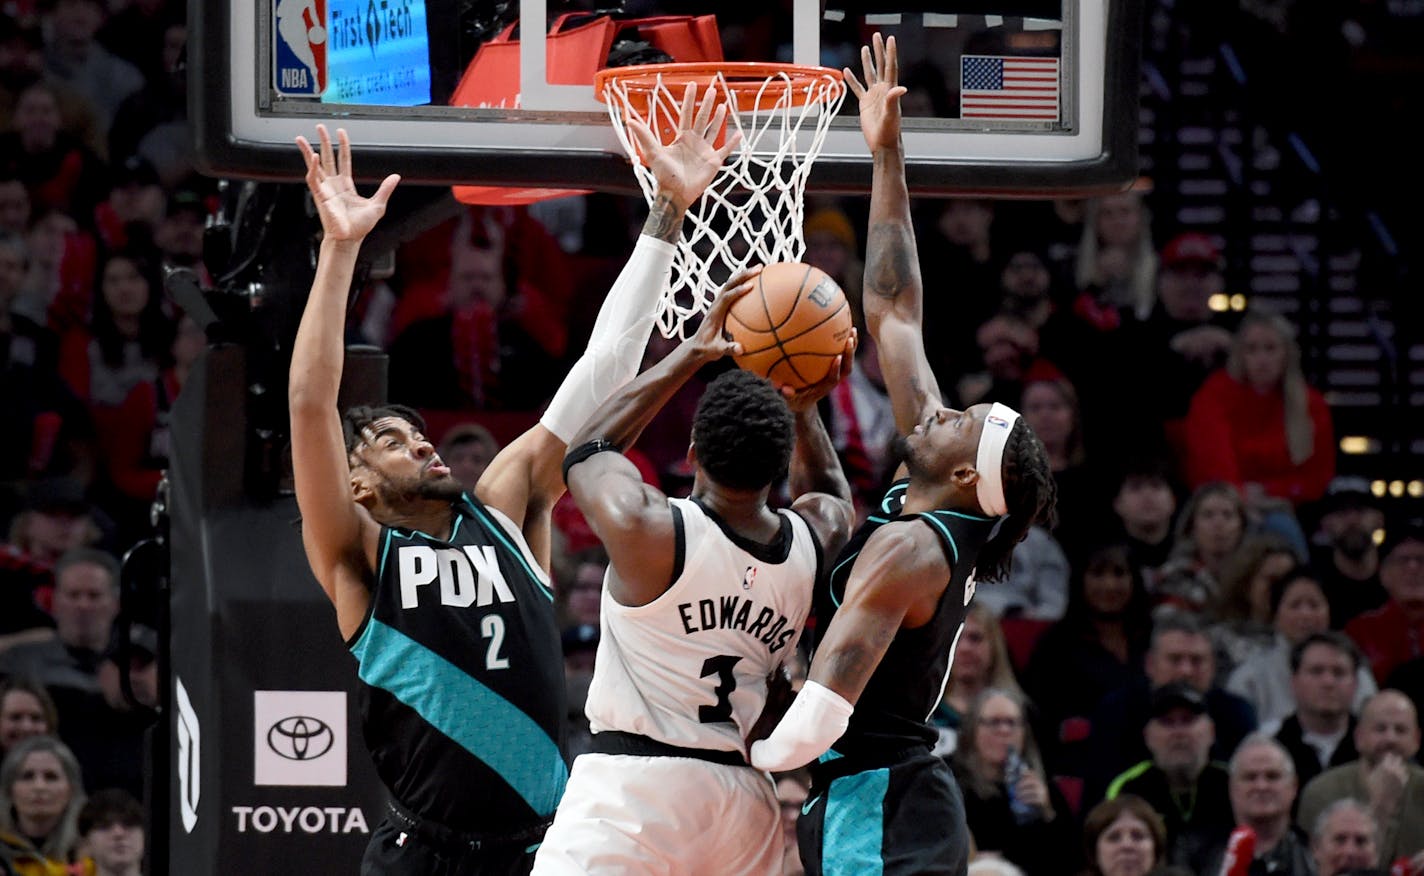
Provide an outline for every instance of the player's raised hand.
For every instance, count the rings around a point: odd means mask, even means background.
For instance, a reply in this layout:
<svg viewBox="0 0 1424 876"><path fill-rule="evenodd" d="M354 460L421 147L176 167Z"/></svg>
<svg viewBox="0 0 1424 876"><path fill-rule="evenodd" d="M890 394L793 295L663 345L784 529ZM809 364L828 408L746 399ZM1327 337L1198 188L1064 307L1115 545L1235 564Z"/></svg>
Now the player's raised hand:
<svg viewBox="0 0 1424 876"><path fill-rule="evenodd" d="M787 402L788 407L794 412L801 412L813 410L821 399L825 398L838 383L849 375L853 367L855 350L858 344L858 329L852 328L843 352L833 361L825 376L819 382L804 387L798 390L788 386L782 386L781 391Z"/></svg>
<svg viewBox="0 0 1424 876"><path fill-rule="evenodd" d="M878 31L873 37L873 46L862 46L861 57L865 80L863 84L848 67L843 71L847 85L859 101L859 115L863 134L871 151L899 146L901 131L901 116L899 99L908 89L898 84L898 55L895 39L892 35L887 42Z"/></svg>
<svg viewBox="0 0 1424 876"><path fill-rule="evenodd" d="M741 141L741 132L729 132L722 147L714 149L712 145L727 116L727 106L719 97L716 89L708 85L699 104L696 99L697 86L689 84L685 90L676 135L670 143L664 144L643 119L630 115L628 123L640 152L657 181L659 192L670 197L678 207L685 209L697 200L716 175L725 160Z"/></svg>
<svg viewBox="0 0 1424 876"><path fill-rule="evenodd" d="M338 148L334 155L330 136L325 126L319 124L317 128L321 148L317 152L305 137L297 136L296 141L302 152L307 168L306 180L319 214L326 238L332 240L359 241L369 233L384 213L389 198L400 178L394 174L386 177L372 196L363 198L356 190L353 178L350 140L344 128L337 128Z"/></svg>
<svg viewBox="0 0 1424 876"><path fill-rule="evenodd" d="M754 281L761 271L763 266L753 265L740 271L731 277L718 292L697 330L687 341L705 359L714 360L727 355L735 355L741 353L741 345L727 338L725 330L726 319L732 305L754 288Z"/></svg>

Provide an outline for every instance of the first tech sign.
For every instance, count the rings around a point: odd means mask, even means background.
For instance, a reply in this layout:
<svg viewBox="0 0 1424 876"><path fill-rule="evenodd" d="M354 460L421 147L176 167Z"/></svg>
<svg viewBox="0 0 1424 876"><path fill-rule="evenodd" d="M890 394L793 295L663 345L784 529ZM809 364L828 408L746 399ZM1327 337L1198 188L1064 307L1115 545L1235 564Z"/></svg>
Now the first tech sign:
<svg viewBox="0 0 1424 876"><path fill-rule="evenodd" d="M258 786L313 786L344 787L347 783L347 694L343 691L254 691L254 784Z"/></svg>
<svg viewBox="0 0 1424 876"><path fill-rule="evenodd" d="M273 39L274 89L280 96L319 97L326 89L328 77L328 31L327 0L270 0L273 4Z"/></svg>

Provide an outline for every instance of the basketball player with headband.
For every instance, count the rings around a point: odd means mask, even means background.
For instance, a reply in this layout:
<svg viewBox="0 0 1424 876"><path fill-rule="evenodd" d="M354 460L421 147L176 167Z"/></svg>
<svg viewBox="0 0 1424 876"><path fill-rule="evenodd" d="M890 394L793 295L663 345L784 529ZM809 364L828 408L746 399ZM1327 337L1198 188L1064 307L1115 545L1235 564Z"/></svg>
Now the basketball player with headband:
<svg viewBox="0 0 1424 876"><path fill-rule="evenodd" d="M698 108L692 87L684 95L678 134L665 146L644 125L637 131L659 188L633 254L600 308L588 346L537 424L511 443L488 465L471 496L436 455L417 412L394 404L338 412L348 294L361 243L379 219L399 178L391 176L367 199L354 189L350 143L341 129L337 151L321 125L319 150L298 138L323 230L317 269L293 349L289 386L293 465L304 547L315 577L335 607L336 623L357 661L362 690L363 735L391 799L385 819L374 831L360 869L363 874L526 874L567 783L563 662L548 575L552 507L564 490L561 466L568 442L602 401L637 374L687 207L699 197L737 141L713 150L709 135L719 130L725 113L709 93Z"/></svg>
<svg viewBox="0 0 1424 876"><path fill-rule="evenodd" d="M926 356L922 334L922 290L904 172L895 45L877 36L862 52L865 85L847 69L847 81L860 103L861 126L874 159L863 304L890 395L903 462L896 481L832 566L829 581L816 587L814 610L819 634L807 682L771 735L750 747L752 765L767 770L787 770L812 761L813 788L798 825L798 841L806 873L847 872L964 874L970 845L961 795L945 762L930 753L937 734L926 722L941 697L963 621L977 582L995 582L1007 577L1012 550L1033 523L1053 520L1056 493L1043 446L1020 415L1003 404L980 404L963 411L946 408Z"/></svg>

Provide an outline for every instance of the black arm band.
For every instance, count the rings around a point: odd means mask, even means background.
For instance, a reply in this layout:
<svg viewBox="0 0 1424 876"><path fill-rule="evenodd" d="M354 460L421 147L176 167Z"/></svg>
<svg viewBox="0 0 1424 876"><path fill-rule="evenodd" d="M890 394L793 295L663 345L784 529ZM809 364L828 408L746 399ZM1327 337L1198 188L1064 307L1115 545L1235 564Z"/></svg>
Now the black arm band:
<svg viewBox="0 0 1424 876"><path fill-rule="evenodd" d="M562 474L566 487L570 469L575 465L599 453L606 452L621 452L620 448L614 443L602 438L597 438L589 441L567 452L562 462Z"/></svg>

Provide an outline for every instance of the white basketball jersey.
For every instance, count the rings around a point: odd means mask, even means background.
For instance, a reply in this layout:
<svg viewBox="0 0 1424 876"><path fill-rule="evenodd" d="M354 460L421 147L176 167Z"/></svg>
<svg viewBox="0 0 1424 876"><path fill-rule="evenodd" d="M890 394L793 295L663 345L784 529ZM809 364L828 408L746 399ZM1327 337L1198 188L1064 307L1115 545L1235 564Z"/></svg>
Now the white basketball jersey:
<svg viewBox="0 0 1424 876"><path fill-rule="evenodd" d="M781 511L781 531L771 546L757 545L730 532L693 500L671 499L680 534L681 570L669 589L647 606L620 606L604 588L601 606L601 636L585 708L592 732L614 730L644 735L668 744L707 750L743 750L744 738L766 704L766 676L793 653L805 623L818 570L819 549L806 522L795 512Z"/></svg>

